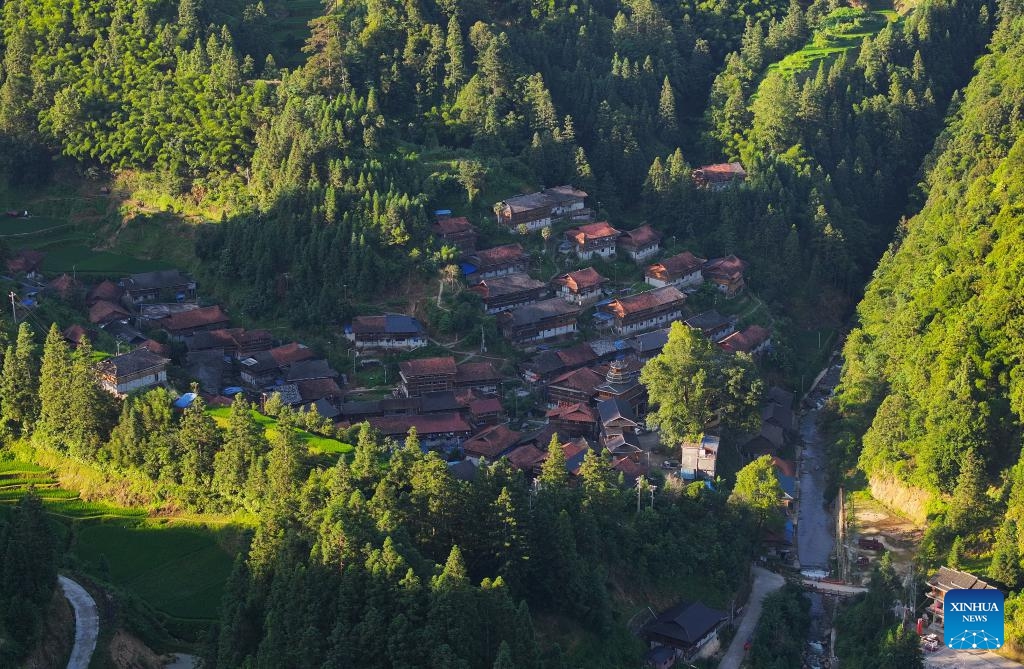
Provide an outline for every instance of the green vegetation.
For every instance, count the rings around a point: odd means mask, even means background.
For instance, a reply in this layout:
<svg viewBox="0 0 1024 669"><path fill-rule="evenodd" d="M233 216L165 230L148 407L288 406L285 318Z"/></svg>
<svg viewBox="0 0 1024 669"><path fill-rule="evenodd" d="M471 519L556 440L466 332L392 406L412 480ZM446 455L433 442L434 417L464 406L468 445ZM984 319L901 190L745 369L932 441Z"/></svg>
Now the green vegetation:
<svg viewBox="0 0 1024 669"><path fill-rule="evenodd" d="M338 455L351 452L353 448L351 444L344 443L336 439L320 436L296 427L291 427L301 442L305 444L311 453L318 454L329 454ZM264 428L265 436L269 439L276 435L278 422L272 417L264 415L253 409L251 413L254 421ZM231 413L231 409L227 407L219 407L207 410L209 414L215 419L219 427L224 428L228 426Z"/></svg>
<svg viewBox="0 0 1024 669"><path fill-rule="evenodd" d="M762 613L752 640L749 659L750 669L782 669L801 666L803 662L805 644L811 621L810 612L811 605L800 586L790 583L780 590L770 594L764 599Z"/></svg>
<svg viewBox="0 0 1024 669"><path fill-rule="evenodd" d="M869 11L847 7L841 7L828 14L822 21L810 42L805 46L769 66L768 71L778 71L790 76L816 68L823 61L827 62L840 54L859 47L866 38L874 36L889 23L898 20L896 12L891 10Z"/></svg>

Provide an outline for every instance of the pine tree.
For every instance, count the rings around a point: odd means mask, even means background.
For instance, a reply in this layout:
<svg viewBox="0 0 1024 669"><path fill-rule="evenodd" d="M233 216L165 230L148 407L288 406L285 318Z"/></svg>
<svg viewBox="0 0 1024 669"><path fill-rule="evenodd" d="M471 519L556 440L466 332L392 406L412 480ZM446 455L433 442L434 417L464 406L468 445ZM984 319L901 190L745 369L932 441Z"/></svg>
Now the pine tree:
<svg viewBox="0 0 1024 669"><path fill-rule="evenodd" d="M68 422L71 418L70 407L72 397L71 382L71 358L67 343L55 323L51 325L44 344L40 373L39 401L40 405L40 415L36 430L53 439L53 446L66 447L65 439Z"/></svg>
<svg viewBox="0 0 1024 669"><path fill-rule="evenodd" d="M32 328L24 321L19 327L15 345L9 346L4 358L3 374L0 378L0 412L0 417L6 425L18 428L24 433L28 432L32 426L38 413L38 370Z"/></svg>
<svg viewBox="0 0 1024 669"><path fill-rule="evenodd" d="M673 132L678 129L677 120L677 115L675 99L675 95L667 74L664 79L659 99L658 111L660 127L667 132Z"/></svg>
<svg viewBox="0 0 1024 669"><path fill-rule="evenodd" d="M100 387L93 361L93 350L88 337L82 337L71 359L70 397L69 408L70 412L67 429L72 452L81 457L89 459L95 457L103 438L110 428L109 408L110 398Z"/></svg>
<svg viewBox="0 0 1024 669"><path fill-rule="evenodd" d="M436 591L448 591L462 589L469 585L467 569L461 551L458 546L454 545L451 550L441 573L432 579L432 589Z"/></svg>
<svg viewBox="0 0 1024 669"><path fill-rule="evenodd" d="M564 488L568 481L567 460L557 433L552 435L547 452L547 457L542 466L538 481L543 489L560 490Z"/></svg>
<svg viewBox="0 0 1024 669"><path fill-rule="evenodd" d="M213 475L214 457L220 445L221 435L212 417L207 413L205 403L199 394L183 412L178 433L178 440L182 456L182 481L184 485L197 489L208 487ZM193 393L198 389L193 385Z"/></svg>
<svg viewBox="0 0 1024 669"><path fill-rule="evenodd" d="M1005 585L1011 590L1017 590L1022 580L1021 562L1018 544L1018 532L1016 522L1006 519L997 534L993 550L992 560L989 567L988 574L991 578Z"/></svg>
<svg viewBox="0 0 1024 669"><path fill-rule="evenodd" d="M512 653L509 644L504 640L502 640L499 646L498 652L492 669L515 669L515 663L513 662Z"/></svg>
<svg viewBox="0 0 1024 669"><path fill-rule="evenodd" d="M464 44L460 26L456 14L452 14L448 23L446 41L446 47L448 59L445 65L445 72L444 85L450 94L458 93L464 81L465 63Z"/></svg>
<svg viewBox="0 0 1024 669"><path fill-rule="evenodd" d="M956 536L953 541L945 564L950 568L959 570L961 566L963 550L963 541L961 536Z"/></svg>

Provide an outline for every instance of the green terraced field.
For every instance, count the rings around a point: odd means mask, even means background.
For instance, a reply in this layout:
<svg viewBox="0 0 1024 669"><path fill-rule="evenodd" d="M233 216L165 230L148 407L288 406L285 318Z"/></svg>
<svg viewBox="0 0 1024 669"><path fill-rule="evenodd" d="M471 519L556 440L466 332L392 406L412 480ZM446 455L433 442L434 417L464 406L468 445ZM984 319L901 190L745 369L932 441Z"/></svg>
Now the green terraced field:
<svg viewBox="0 0 1024 669"><path fill-rule="evenodd" d="M240 528L229 524L219 526L173 519L150 518L146 509L127 508L107 503L82 500L77 492L61 488L48 470L30 463L3 460L0 464L0 513L18 501L32 484L43 500L46 510L74 533L73 551L83 570L120 588L133 593L157 610L175 618L210 621L216 617L224 585L232 567L234 552L225 547L235 542Z"/></svg>
<svg viewBox="0 0 1024 669"><path fill-rule="evenodd" d="M318 436L307 431L295 428L301 440L307 445L311 453L319 455L347 453L353 451L353 446L330 438ZM253 415L257 422L263 426L268 437L272 436L277 427L277 421L254 410ZM222 429L227 426L230 414L230 407L219 407L208 411Z"/></svg>
<svg viewBox="0 0 1024 669"><path fill-rule="evenodd" d="M899 20L899 15L893 10L868 11L844 7L834 11L826 18L822 27L804 48L787 56L778 62L769 66L768 71L776 70L789 75L817 67L818 63L832 59L842 52L859 47L865 37L877 34L889 23Z"/></svg>

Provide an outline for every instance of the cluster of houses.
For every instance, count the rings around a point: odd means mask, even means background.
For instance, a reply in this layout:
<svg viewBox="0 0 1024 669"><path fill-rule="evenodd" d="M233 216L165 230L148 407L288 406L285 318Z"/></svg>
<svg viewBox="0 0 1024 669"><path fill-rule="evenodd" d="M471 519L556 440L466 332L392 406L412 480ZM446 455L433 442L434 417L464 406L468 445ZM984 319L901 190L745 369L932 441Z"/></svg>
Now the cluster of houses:
<svg viewBox="0 0 1024 669"><path fill-rule="evenodd" d="M342 399L343 377L310 348L296 341L278 342L268 331L234 327L221 305L200 305L195 279L178 270L161 270L131 275L116 282L108 279L87 289L66 273L49 282L45 288L63 300L83 298L88 325L72 324L62 334L73 348L85 337L109 336L117 348L117 354L96 363L101 386L109 392L120 397L166 383L174 364L171 357L178 357L181 377L196 381L204 394L215 401L226 401L226 397L242 391L256 398L278 392L285 404L305 411L314 406L326 419L335 417Z"/></svg>

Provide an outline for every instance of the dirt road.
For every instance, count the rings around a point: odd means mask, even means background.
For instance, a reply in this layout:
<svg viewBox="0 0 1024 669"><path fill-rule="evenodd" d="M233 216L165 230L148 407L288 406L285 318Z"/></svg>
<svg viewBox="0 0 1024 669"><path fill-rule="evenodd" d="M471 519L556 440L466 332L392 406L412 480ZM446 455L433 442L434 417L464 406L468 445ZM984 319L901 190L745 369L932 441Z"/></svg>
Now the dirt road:
<svg viewBox="0 0 1024 669"><path fill-rule="evenodd" d="M763 601L766 596L784 585L785 579L780 575L756 566L753 568L754 580L749 600L736 633L727 651L719 665L719 669L738 669L744 658L745 653L744 645L753 635L761 614Z"/></svg>

